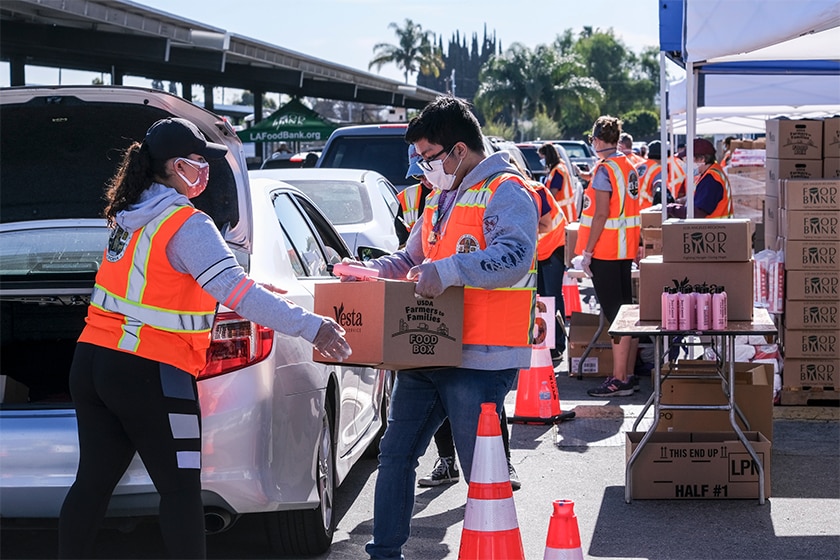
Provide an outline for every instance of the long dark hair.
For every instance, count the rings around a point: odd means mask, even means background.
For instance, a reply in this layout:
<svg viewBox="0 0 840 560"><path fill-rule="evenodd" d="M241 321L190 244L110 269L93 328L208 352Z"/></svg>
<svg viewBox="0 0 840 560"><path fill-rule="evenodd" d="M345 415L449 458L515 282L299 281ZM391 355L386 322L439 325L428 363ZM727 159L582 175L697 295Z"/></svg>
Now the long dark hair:
<svg viewBox="0 0 840 560"><path fill-rule="evenodd" d="M538 150L538 154L542 156L545 159L546 167L549 171L560 163L560 156L555 146L551 143L544 143Z"/></svg>
<svg viewBox="0 0 840 560"><path fill-rule="evenodd" d="M112 227L117 213L138 201L142 192L151 186L156 177L166 177L165 161L158 161L153 159L146 145L139 142L133 142L125 151L116 172L108 182L105 196L107 203L103 213L104 217L108 220L108 225Z"/></svg>

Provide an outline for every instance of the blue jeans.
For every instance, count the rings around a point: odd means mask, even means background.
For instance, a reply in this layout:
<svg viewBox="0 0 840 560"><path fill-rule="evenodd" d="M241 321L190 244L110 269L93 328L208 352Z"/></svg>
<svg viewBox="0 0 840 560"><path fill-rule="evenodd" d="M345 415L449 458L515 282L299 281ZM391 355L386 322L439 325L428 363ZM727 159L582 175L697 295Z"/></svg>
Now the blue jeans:
<svg viewBox="0 0 840 560"><path fill-rule="evenodd" d="M494 402L500 411L517 373L516 369L497 370L493 371L458 368L398 371L393 391L387 429L380 443L379 466L375 492L373 538L365 547L372 559L403 559L401 548L408 539L415 498L416 469L434 434L445 419L449 418L462 473L468 483L471 470L478 423L482 402Z"/></svg>

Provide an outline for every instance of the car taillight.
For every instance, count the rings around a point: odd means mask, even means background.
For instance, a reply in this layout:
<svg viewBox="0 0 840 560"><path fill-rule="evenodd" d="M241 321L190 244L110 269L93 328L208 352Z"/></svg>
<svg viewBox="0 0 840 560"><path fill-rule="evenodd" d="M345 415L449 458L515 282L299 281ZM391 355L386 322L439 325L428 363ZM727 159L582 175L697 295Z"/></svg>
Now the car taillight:
<svg viewBox="0 0 840 560"><path fill-rule="evenodd" d="M207 351L207 362L204 368L198 375L198 380L228 373L249 366L266 358L272 350L274 334L272 330L247 320L232 312L218 313L213 324L211 344Z"/></svg>

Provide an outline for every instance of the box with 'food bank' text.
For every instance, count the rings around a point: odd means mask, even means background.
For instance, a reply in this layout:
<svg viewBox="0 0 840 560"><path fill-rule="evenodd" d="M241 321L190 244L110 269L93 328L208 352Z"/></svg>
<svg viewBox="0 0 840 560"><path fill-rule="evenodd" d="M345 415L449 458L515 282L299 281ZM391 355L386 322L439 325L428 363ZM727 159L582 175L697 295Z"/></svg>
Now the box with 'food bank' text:
<svg viewBox="0 0 840 560"><path fill-rule="evenodd" d="M463 287L450 287L441 295L432 299L415 296L415 282L378 279L369 281L317 283L315 287L314 312L335 319L346 331L345 337L352 350L352 355L343 363L397 370L415 368L457 366L461 365L463 320ZM313 360L322 363L338 363L323 356L313 348Z"/></svg>

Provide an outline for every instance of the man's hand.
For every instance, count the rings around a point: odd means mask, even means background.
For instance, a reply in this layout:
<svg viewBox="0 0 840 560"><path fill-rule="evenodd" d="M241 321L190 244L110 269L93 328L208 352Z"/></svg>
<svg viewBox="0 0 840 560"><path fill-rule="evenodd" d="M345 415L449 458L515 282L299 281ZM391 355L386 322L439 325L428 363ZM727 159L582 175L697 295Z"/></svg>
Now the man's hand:
<svg viewBox="0 0 840 560"><path fill-rule="evenodd" d="M328 317L322 317L322 324L313 342L316 349L325 357L339 361L342 361L349 357L352 353L350 346L344 338L345 330L332 319Z"/></svg>
<svg viewBox="0 0 840 560"><path fill-rule="evenodd" d="M594 277L590 267L591 261L593 256L593 252L588 252L584 250L582 253L581 268L584 272L589 278Z"/></svg>
<svg viewBox="0 0 840 560"><path fill-rule="evenodd" d="M433 298L442 294L445 289L435 265L431 261L411 268L406 277L409 280L416 280L415 294L428 298Z"/></svg>

